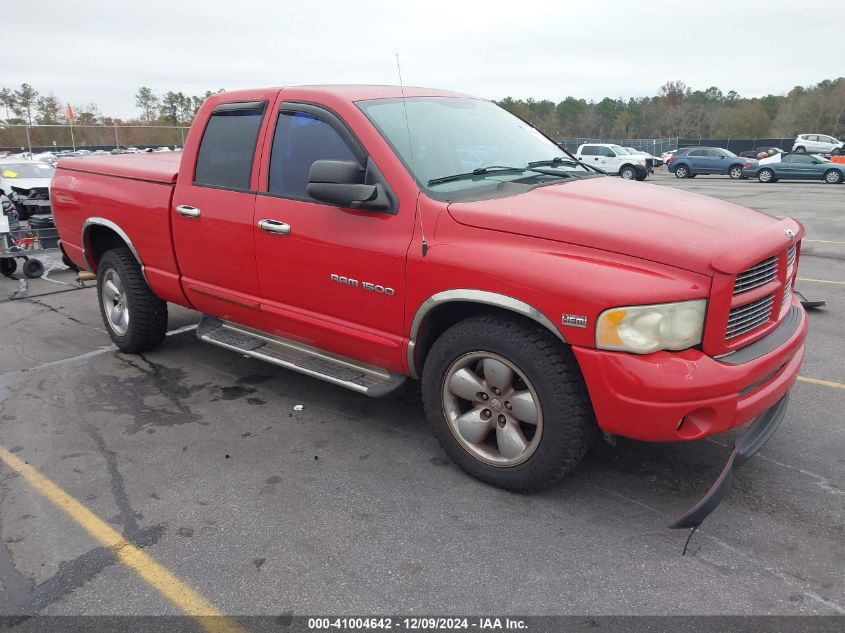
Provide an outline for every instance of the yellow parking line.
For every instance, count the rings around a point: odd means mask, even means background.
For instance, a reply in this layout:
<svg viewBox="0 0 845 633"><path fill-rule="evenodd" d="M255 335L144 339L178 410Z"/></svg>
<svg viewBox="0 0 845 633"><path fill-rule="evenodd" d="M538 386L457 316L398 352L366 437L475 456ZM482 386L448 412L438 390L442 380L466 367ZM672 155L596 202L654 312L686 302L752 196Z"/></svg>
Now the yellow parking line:
<svg viewBox="0 0 845 633"><path fill-rule="evenodd" d="M40 494L65 513L102 545L111 549L116 557L177 607L196 620L208 633L245 633L245 629L227 617L202 596L137 547L125 540L121 535L68 493L48 479L37 470L0 445L0 460L21 476Z"/></svg>
<svg viewBox="0 0 845 633"><path fill-rule="evenodd" d="M811 278L797 278L798 281L810 282L821 283L834 284L841 285L845 285L845 281L828 280L824 280Z"/></svg>
<svg viewBox="0 0 845 633"><path fill-rule="evenodd" d="M797 379L798 381L810 383L834 388L841 389L845 389L845 384L832 381L828 381L819 379L802 376L799 375Z"/></svg>

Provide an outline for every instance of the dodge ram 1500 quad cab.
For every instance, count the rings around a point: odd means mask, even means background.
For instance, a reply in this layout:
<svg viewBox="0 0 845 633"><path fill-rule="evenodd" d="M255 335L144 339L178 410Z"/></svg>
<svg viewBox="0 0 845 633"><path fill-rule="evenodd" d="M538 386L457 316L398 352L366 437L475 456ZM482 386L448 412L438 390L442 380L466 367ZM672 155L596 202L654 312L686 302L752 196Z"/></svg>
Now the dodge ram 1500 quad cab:
<svg viewBox="0 0 845 633"><path fill-rule="evenodd" d="M363 86L327 86L248 90L214 95L201 107L181 152L61 159L52 187L55 216L66 256L97 275L98 302L111 339L124 352L143 352L163 342L169 301L204 313L197 332L201 340L372 396L388 395L408 377L421 379L425 411L443 448L462 469L485 482L520 492L550 485L575 467L600 432L650 441L695 440L755 420L737 442L723 474L704 499L673 526L697 526L725 494L732 470L761 447L781 420L804 353L806 315L792 294L804 228L793 219L780 220L728 203L681 191L606 177L580 163L533 127L490 102L444 91Z"/></svg>

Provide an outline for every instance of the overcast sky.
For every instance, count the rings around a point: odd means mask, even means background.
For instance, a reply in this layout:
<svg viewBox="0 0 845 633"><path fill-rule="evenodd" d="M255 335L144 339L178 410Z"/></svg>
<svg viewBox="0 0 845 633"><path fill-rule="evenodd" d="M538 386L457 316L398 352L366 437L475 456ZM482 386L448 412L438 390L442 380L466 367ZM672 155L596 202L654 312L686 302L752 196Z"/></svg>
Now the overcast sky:
<svg viewBox="0 0 845 633"><path fill-rule="evenodd" d="M845 74L845 63L840 52L845 44L845 1L811 3L800 0L669 2L598 0L531 2L440 0L313 0L293 3L288 0L206 0L201 2L146 0L42 0L3 2L0 85L17 86L23 81L73 104L96 102L103 113L126 118L137 115L133 94L144 84L160 94L172 90L198 95L207 89L326 83L398 83L394 54L399 52L405 84L452 89L488 98L515 97L560 100L569 95L590 99L652 95L666 80L681 79L695 89L715 85L748 96L785 93L795 85L806 85Z"/></svg>

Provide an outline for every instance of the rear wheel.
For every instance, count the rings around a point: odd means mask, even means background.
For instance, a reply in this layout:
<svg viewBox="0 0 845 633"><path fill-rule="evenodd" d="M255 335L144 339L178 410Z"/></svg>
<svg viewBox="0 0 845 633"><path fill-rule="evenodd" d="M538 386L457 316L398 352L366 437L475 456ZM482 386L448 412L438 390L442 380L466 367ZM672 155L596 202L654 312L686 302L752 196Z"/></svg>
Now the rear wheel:
<svg viewBox="0 0 845 633"><path fill-rule="evenodd" d="M741 179L743 176L743 170L742 166L738 165L734 165L729 169L729 174L732 179Z"/></svg>
<svg viewBox="0 0 845 633"><path fill-rule="evenodd" d="M515 491L527 492L552 485L576 467L596 437L596 427L585 385L576 361L570 350L545 329L517 318L490 314L471 318L454 325L436 341L424 362L422 389L426 414L442 447L457 465L469 474L487 483Z"/></svg>
<svg viewBox="0 0 845 633"><path fill-rule="evenodd" d="M690 176L689 170L685 165L681 165L676 168L675 172L675 176L682 179Z"/></svg>
<svg viewBox="0 0 845 633"><path fill-rule="evenodd" d="M806 148L803 146L797 146L794 150L795 152L800 153L804 153L806 152Z"/></svg>
<svg viewBox="0 0 845 633"><path fill-rule="evenodd" d="M774 177L774 172L770 169L763 169L758 172L757 177L759 182L764 183L768 183L776 181Z"/></svg>
<svg viewBox="0 0 845 633"><path fill-rule="evenodd" d="M843 181L842 172L836 169L831 169L824 173L824 181L829 184L838 184Z"/></svg>
<svg viewBox="0 0 845 633"><path fill-rule="evenodd" d="M167 322L167 304L153 294L144 278L139 264L127 247L108 250L99 261L97 276L97 287L102 317L112 340L121 351L129 353L137 353L149 350L160 344L166 334Z"/></svg>
<svg viewBox="0 0 845 633"><path fill-rule="evenodd" d="M17 261L13 258L0 258L0 272L3 276L10 277L14 274L17 269Z"/></svg>
<svg viewBox="0 0 845 633"><path fill-rule="evenodd" d="M636 171L633 167L629 165L624 165L620 171L620 177L626 180L631 180L636 178Z"/></svg>

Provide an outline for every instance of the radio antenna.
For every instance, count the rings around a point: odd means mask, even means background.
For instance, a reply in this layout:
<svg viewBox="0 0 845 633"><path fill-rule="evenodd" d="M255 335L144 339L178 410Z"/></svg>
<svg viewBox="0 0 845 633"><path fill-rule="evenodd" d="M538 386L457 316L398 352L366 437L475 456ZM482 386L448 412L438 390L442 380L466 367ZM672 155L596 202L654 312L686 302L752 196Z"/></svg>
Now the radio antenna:
<svg viewBox="0 0 845 633"><path fill-rule="evenodd" d="M414 159L414 155L411 136L404 85L402 77L400 61L398 52L395 54L401 93L409 147L410 161L413 167ZM418 197L417 208L417 214L419 218L421 231L421 238L422 258L427 255L428 246L425 236L423 221L422 212L419 206L419 199Z"/></svg>

